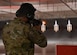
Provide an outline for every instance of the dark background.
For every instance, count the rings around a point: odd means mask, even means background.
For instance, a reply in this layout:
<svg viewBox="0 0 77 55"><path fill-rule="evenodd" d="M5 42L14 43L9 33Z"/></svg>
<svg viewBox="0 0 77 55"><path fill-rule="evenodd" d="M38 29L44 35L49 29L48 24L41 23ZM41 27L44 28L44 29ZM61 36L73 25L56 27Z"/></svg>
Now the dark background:
<svg viewBox="0 0 77 55"><path fill-rule="evenodd" d="M68 38L66 39L70 38L68 39L72 38L76 38L77 36L77 18L66 18L68 19L57 18L59 19L42 19L46 21L46 25L47 29L44 33L44 34L48 39L49 40L53 39L53 40L57 38L57 39L64 38ZM4 26L7 22L11 21L12 20L8 20L4 21L0 21L0 39L1 37L2 30ZM70 32L68 32L66 28L67 24L67 21L70 20L72 25L73 25L73 30ZM60 28L58 32L54 32L53 28L54 22L56 20L57 20L58 23Z"/></svg>

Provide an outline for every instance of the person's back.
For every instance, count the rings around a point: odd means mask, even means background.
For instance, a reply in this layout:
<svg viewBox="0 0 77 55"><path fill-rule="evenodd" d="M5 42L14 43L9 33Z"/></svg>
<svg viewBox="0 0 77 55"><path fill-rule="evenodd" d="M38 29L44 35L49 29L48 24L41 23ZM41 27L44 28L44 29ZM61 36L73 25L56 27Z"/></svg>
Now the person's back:
<svg viewBox="0 0 77 55"><path fill-rule="evenodd" d="M21 21L15 20L9 23L9 24L4 27L3 31L3 35L2 35L5 48L6 52L6 55L34 55L34 44L38 44L39 46L44 47L46 46L46 38L42 35L38 35L41 33L37 33L37 31L33 29L35 28L32 29L29 24L24 24L26 23L23 24L19 22ZM21 28L21 26L22 26L22 27ZM42 42L42 43L41 44L41 42Z"/></svg>

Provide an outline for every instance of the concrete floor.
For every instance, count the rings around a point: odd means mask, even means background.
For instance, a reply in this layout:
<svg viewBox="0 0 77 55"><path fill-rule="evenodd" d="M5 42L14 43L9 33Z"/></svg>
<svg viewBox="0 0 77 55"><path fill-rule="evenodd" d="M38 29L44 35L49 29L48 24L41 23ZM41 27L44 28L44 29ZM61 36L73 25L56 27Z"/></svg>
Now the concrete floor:
<svg viewBox="0 0 77 55"><path fill-rule="evenodd" d="M56 39L48 40L48 44L46 48L42 48L36 45L35 46L35 55L56 55L56 45L77 45L77 41L75 39L77 38L72 39L68 38L64 38L62 39ZM0 55L5 55L4 52L5 54L4 47L2 40L0 40Z"/></svg>

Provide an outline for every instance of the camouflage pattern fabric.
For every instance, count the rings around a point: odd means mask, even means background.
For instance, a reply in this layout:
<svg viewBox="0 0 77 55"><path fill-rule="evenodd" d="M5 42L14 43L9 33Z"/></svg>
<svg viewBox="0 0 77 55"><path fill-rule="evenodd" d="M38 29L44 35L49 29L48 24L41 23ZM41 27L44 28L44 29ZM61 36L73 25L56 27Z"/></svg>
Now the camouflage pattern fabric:
<svg viewBox="0 0 77 55"><path fill-rule="evenodd" d="M9 55L34 55L34 44L36 44L40 46L41 47L46 47L47 45L47 40L45 36L35 28L33 27L29 27L31 26L27 23L20 21L18 18L10 22L8 23L10 24L5 25L3 29L2 36L3 42L5 47L6 53L4 54Z"/></svg>

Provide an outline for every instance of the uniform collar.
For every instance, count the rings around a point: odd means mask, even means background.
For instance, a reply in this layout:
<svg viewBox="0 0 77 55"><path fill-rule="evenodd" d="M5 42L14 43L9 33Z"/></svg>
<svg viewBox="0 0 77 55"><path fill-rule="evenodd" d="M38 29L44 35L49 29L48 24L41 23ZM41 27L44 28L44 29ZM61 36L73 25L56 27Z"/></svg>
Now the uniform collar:
<svg viewBox="0 0 77 55"><path fill-rule="evenodd" d="M26 24L28 22L21 21L21 19L17 17L16 19L15 17L14 21L17 23Z"/></svg>

